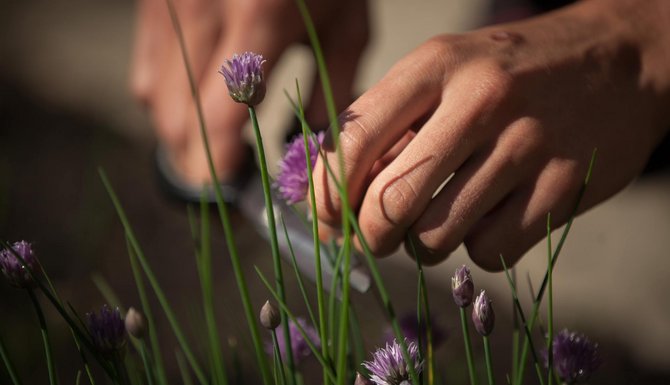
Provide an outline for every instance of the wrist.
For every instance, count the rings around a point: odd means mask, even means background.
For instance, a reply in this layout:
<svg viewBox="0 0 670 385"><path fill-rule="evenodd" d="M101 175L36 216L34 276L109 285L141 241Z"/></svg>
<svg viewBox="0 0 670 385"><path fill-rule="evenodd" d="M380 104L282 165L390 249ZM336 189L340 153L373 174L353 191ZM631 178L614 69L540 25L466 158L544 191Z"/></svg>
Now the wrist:
<svg viewBox="0 0 670 385"><path fill-rule="evenodd" d="M591 0L583 2L585 6L589 6L597 17L603 18L613 31L615 30L620 43L636 53L638 80L640 92L647 95L654 108L653 120L658 129L655 133L655 141L660 141L670 130L670 73L670 31L668 27L670 23L670 1L664 0Z"/></svg>

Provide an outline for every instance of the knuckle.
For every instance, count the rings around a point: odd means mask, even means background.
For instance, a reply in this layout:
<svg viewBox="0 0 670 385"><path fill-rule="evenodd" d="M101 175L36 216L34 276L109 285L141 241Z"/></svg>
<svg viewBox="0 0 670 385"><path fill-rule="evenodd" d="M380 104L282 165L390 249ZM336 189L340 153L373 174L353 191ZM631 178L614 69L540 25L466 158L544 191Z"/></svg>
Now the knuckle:
<svg viewBox="0 0 670 385"><path fill-rule="evenodd" d="M373 195L379 198L381 212L386 221L394 225L407 226L412 213L412 208L414 203L418 197L417 193L411 184L402 176L388 182L383 181L375 183L371 187Z"/></svg>
<svg viewBox="0 0 670 385"><path fill-rule="evenodd" d="M473 90L473 95L478 98L482 105L497 105L506 100L511 93L514 82L513 75L500 64L492 60L487 60L474 65L475 77L478 80Z"/></svg>

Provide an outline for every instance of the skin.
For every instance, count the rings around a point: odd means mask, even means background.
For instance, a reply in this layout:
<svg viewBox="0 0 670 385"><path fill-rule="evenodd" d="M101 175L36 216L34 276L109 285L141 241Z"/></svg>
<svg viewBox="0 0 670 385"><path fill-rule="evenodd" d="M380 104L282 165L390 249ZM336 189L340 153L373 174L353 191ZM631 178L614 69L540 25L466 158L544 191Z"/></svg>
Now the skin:
<svg viewBox="0 0 670 385"><path fill-rule="evenodd" d="M173 0L184 35L190 61L200 93L217 175L223 180L234 178L245 153L240 131L249 116L245 106L233 102L229 96L223 78L216 70L235 53L250 51L262 54L267 61L264 66L265 76L270 76L274 65L290 45L307 41L302 20L293 0ZM185 182L199 185L209 180L209 174L192 97L178 41L169 16L166 0L138 0L137 23L130 86L137 99L146 106L152 118L157 135L170 154L173 166ZM341 110L351 102L351 87L360 56L367 42L368 34L366 1L356 0L314 0L307 3L321 38L326 61L333 80L336 103ZM325 126L328 121L319 82L315 81L306 113L307 119L316 126Z"/></svg>
<svg viewBox="0 0 670 385"><path fill-rule="evenodd" d="M579 211L586 210L620 191L638 174L670 126L670 3L666 0L588 0L555 12L520 22L489 27L460 35L443 35L432 38L397 63L381 81L350 105L340 117L342 131L337 144L342 152L350 202L357 215L364 236L374 255L387 256L411 238L423 263L438 264L463 243L474 263L488 270L501 270L500 255L511 265L546 234L547 213L551 213L552 229L568 221L595 147L598 155L592 178ZM316 201L323 237L335 236L341 217L341 202L323 163L327 161L340 176L335 143L327 142L315 169Z"/></svg>

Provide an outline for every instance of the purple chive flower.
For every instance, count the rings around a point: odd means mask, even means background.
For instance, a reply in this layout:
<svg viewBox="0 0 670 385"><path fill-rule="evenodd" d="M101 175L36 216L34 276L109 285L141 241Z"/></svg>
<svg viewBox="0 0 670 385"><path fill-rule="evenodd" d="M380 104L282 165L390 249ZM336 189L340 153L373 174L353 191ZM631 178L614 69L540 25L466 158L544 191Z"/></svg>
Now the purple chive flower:
<svg viewBox="0 0 670 385"><path fill-rule="evenodd" d="M303 135L299 133L286 147L286 154L279 164L279 173L275 185L283 198L290 204L294 204L306 199L309 184ZM318 145L312 137L308 140L309 145L310 159L312 167L315 165L318 155L318 147L323 142L324 132L319 132L316 137L318 142Z"/></svg>
<svg viewBox="0 0 670 385"><path fill-rule="evenodd" d="M427 338L427 326L425 318L419 323L415 314L409 313L399 319L400 327L404 337L408 340L418 343L421 337L421 344L425 346ZM435 348L439 347L446 339L446 334L442 328L440 328L436 321L431 317L430 322L433 346ZM384 334L384 340L388 343L392 343L395 337L392 328L388 327Z"/></svg>
<svg viewBox="0 0 670 385"><path fill-rule="evenodd" d="M400 344L395 339L391 344L387 343L385 348L378 349L373 355L373 360L364 362L363 366L370 371L372 382L377 385L401 385L409 384L410 379L409 370L411 364L419 375L423 367L423 362L419 357L419 351L416 342L406 340L408 353L410 359L409 363L405 361Z"/></svg>
<svg viewBox="0 0 670 385"><path fill-rule="evenodd" d="M294 361L297 364L303 359L312 354L308 344L299 330L297 325L291 320L289 320L289 330L291 345ZM316 348L320 347L320 340L318 332L315 328L308 324L304 318L298 317L297 320L298 324L302 327L310 341ZM286 341L283 328L277 328L275 331L280 354L283 362L287 361L287 354ZM272 354L273 348L272 344L270 344L265 347L268 354Z"/></svg>
<svg viewBox="0 0 670 385"><path fill-rule="evenodd" d="M246 104L249 106L255 106L261 103L265 97L266 89L262 66L265 61L262 55L257 54L250 52L246 52L240 55L234 54L232 60L226 60L224 65L222 65L219 71L224 77L230 95L235 102Z"/></svg>
<svg viewBox="0 0 670 385"><path fill-rule="evenodd" d="M552 346L553 356L553 366L556 373L560 379L568 384L572 384L585 382L596 369L601 365L602 361L598 351L598 344L590 341L585 335L563 329L554 337ZM542 352L545 360L545 366L548 366L548 355L546 349Z"/></svg>
<svg viewBox="0 0 670 385"><path fill-rule="evenodd" d="M108 355L122 351L126 344L126 331L124 319L121 316L118 308L113 309L104 304L99 313L92 312L86 314L86 323L94 345L101 354Z"/></svg>
<svg viewBox="0 0 670 385"><path fill-rule="evenodd" d="M23 258L25 265L21 262L11 250L7 249L0 251L0 269L10 284L18 288L34 288L36 283L28 270L29 268L36 275L40 270L40 266L33 252L31 244L25 241L20 241L14 243L11 247L15 252Z"/></svg>
<svg viewBox="0 0 670 385"><path fill-rule="evenodd" d="M475 298L472 315L472 318L476 331L483 336L488 336L493 330L495 319L495 315L492 307L491 302L486 294L485 290L482 290L480 294Z"/></svg>
<svg viewBox="0 0 670 385"><path fill-rule="evenodd" d="M468 306L472 303L474 292L474 283L473 283L469 268L465 265L464 265L456 269L455 275L452 278L452 291L454 299L458 307L464 308Z"/></svg>

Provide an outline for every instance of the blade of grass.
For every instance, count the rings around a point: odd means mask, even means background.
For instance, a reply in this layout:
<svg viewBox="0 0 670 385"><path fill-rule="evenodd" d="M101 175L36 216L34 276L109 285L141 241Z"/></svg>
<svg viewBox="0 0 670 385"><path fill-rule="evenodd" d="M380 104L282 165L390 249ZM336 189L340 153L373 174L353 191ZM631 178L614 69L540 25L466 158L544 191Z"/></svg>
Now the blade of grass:
<svg viewBox="0 0 670 385"><path fill-rule="evenodd" d="M142 311L147 321L148 330L151 347L151 353L153 353L153 365L152 367L155 371L158 383L162 385L168 385L166 373L161 351L160 343L158 337L156 325L151 306L149 302L141 272L141 268L133 250L129 242L127 240L127 247L131 268L142 307Z"/></svg>
<svg viewBox="0 0 670 385"><path fill-rule="evenodd" d="M552 347L553 341L553 285L552 278L553 274L552 261L551 230L551 212L547 216L547 246L548 250L547 255L547 266L548 288L548 304L547 315L548 319L547 348L547 363L548 373L547 375L548 379L547 381L548 385L553 385L553 351Z"/></svg>
<svg viewBox="0 0 670 385"><path fill-rule="evenodd" d="M318 325L317 321L315 317L305 288L303 279L297 264L291 241L286 226L283 215L280 217L284 233L286 239L292 264L298 285L306 307L308 314L313 325Z"/></svg>
<svg viewBox="0 0 670 385"><path fill-rule="evenodd" d="M199 381L203 385L208 385L208 380L196 359L181 328L174 312L141 248L123 208L104 171L100 168L99 172L104 185L116 210L118 216L123 226L127 238L140 265L162 308L181 347L188 362Z"/></svg>
<svg viewBox="0 0 670 385"><path fill-rule="evenodd" d="M327 336L327 327L325 309L325 300L323 286L323 281L321 263L321 244L319 238L318 218L312 169L308 127L306 122L301 94L298 79L295 80L298 103L298 111L300 119L305 149L308 180L309 199L312 216L312 229L315 254L316 283L317 297L317 309L319 317L319 333L322 341L328 341ZM327 344L322 342L322 353L328 362L330 359ZM327 384L327 376L324 369L323 378L324 384Z"/></svg>
<svg viewBox="0 0 670 385"><path fill-rule="evenodd" d="M196 253L196 258L203 299L203 307L208 336L207 341L209 350L213 364L214 383L217 385L228 385L227 375L221 349L220 338L217 327L217 322L215 313L212 274L211 235L210 228L209 209L210 208L202 195L200 205L200 248L198 253ZM188 216L192 219L192 214Z"/></svg>
<svg viewBox="0 0 670 385"><path fill-rule="evenodd" d="M184 354L180 350L176 350L175 353L176 359L178 366L182 379L182 383L185 385L193 385L192 379L189 373L188 365L185 361Z"/></svg>
<svg viewBox="0 0 670 385"><path fill-rule="evenodd" d="M21 385L22 383L9 356L7 352L2 338L0 338L0 355L6 368L13 385Z"/></svg>
<svg viewBox="0 0 670 385"><path fill-rule="evenodd" d="M412 255L416 263L418 275L417 302L417 321L418 329L421 330L422 312L426 331L426 345L425 349L426 353L427 371L426 379L429 385L434 385L434 361L433 342L431 318L427 287L426 283L425 276L420 258L417 253L412 237L406 237L409 244ZM421 335L418 342L421 343ZM422 347L419 345L420 352Z"/></svg>
<svg viewBox="0 0 670 385"><path fill-rule="evenodd" d="M49 380L50 385L57 385L58 381L50 340L45 317L38 300L33 290L27 290L28 293L37 315L41 333L45 356L47 364Z"/></svg>
<svg viewBox="0 0 670 385"><path fill-rule="evenodd" d="M554 252L551 263L551 269L553 269L562 249L563 245L572 226L572 224L579 210L582 199L590 180L597 156L597 148L593 150L588 169L582 185L578 193L575 204ZM548 280L548 271L545 275L539 290L533 304L530 321L528 327L532 329L538 316L540 306ZM529 344L528 339L525 339L522 348L519 369L519 375L515 384L520 385L524 374Z"/></svg>
<svg viewBox="0 0 670 385"><path fill-rule="evenodd" d="M539 364L539 359L536 350L532 341L531 331L527 323L525 315L519 301L515 284L512 280L507 267L504 259L501 254L500 259L502 264L510 287L512 292L513 299L517 310L525 333L526 341L528 341L534 361L537 374L540 384L543 385L544 383L543 376Z"/></svg>

